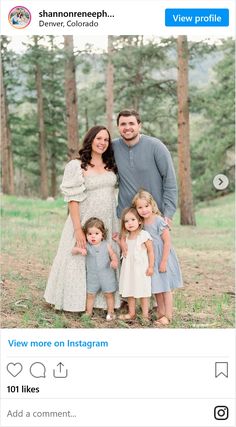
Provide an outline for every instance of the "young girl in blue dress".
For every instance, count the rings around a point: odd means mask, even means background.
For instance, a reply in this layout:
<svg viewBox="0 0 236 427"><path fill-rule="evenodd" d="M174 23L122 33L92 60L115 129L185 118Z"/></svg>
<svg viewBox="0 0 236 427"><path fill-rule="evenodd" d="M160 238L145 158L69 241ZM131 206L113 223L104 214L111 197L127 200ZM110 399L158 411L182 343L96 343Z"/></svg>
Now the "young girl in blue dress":
<svg viewBox="0 0 236 427"><path fill-rule="evenodd" d="M132 202L132 204L143 219L144 223L144 229L149 232L153 240L155 258L154 269L154 273L152 277L152 294L154 294L157 304L157 317L156 325L167 325L171 322L172 318L173 305L172 300L172 289L183 287L181 272L177 257L174 250L171 246L170 232L168 224L165 222L158 208L156 203L151 194L144 190L140 190L135 196Z"/></svg>

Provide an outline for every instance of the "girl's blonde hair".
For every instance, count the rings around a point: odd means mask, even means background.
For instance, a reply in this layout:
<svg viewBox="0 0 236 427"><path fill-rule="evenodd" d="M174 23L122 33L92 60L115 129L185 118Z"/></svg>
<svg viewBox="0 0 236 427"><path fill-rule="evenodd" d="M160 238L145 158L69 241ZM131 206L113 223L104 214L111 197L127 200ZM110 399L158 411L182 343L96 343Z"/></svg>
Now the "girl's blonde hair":
<svg viewBox="0 0 236 427"><path fill-rule="evenodd" d="M83 232L84 230L85 235L87 235L89 229L93 227L95 227L101 231L102 235L104 240L106 240L107 236L107 231L103 222L103 221L95 217L90 217L85 223L83 227Z"/></svg>
<svg viewBox="0 0 236 427"><path fill-rule="evenodd" d="M125 227L125 216L128 214L126 213L131 213L135 216L138 221L139 222L141 223L139 228L142 229L143 225L143 218L141 217L140 216L135 208L136 207L127 207L129 208L125 208L122 212L121 219L121 233L125 231L126 233L127 231Z"/></svg>
<svg viewBox="0 0 236 427"><path fill-rule="evenodd" d="M137 203L138 199L142 199L146 200L146 202L152 206L152 212L160 216L162 216L162 215L153 197L148 191L141 189L140 189L136 195L134 197L132 201L132 207L136 208Z"/></svg>

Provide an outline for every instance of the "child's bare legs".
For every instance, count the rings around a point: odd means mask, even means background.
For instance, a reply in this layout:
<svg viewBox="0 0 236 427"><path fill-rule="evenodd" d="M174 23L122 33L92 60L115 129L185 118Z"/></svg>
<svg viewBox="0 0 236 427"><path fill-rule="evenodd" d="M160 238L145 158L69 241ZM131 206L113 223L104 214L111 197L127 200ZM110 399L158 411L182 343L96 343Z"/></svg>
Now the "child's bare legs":
<svg viewBox="0 0 236 427"><path fill-rule="evenodd" d="M156 296L155 297L157 304L157 315L158 319L164 316L165 316L165 311L164 296L163 298L164 293L158 293L154 295Z"/></svg>
<svg viewBox="0 0 236 427"><path fill-rule="evenodd" d="M144 297L142 298L140 298L141 306L142 310L142 314L143 318L148 319L149 309L149 299Z"/></svg>
<svg viewBox="0 0 236 427"><path fill-rule="evenodd" d="M170 291L168 292L163 293L164 302L165 308L165 315L170 322L172 319L173 305L173 301L172 292Z"/></svg>
<svg viewBox="0 0 236 427"><path fill-rule="evenodd" d="M104 293L104 295L106 299L107 306L107 310L108 314L114 314L114 293Z"/></svg>
<svg viewBox="0 0 236 427"><path fill-rule="evenodd" d="M129 314L131 318L135 318L136 314L136 302L134 297L128 297L128 302Z"/></svg>
<svg viewBox="0 0 236 427"><path fill-rule="evenodd" d="M172 293L173 292L170 291L166 292L155 294L155 297L158 305L157 309L158 321L159 323L168 324L172 319L172 309L173 311L172 302Z"/></svg>
<svg viewBox="0 0 236 427"><path fill-rule="evenodd" d="M92 315L93 311L94 303L96 295L97 294L91 293L87 293L86 304L86 315L87 313L90 317Z"/></svg>
<svg viewBox="0 0 236 427"><path fill-rule="evenodd" d="M121 314L119 317L119 319L124 320L128 320L126 321L133 320L134 320L136 316L136 301L134 297L128 297L128 313L126 314Z"/></svg>

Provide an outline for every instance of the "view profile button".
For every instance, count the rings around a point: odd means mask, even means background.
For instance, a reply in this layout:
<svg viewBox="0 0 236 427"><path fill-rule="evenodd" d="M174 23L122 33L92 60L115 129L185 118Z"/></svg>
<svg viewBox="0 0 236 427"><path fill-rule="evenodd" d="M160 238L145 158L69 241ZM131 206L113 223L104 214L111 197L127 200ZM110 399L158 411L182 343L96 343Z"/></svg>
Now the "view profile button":
<svg viewBox="0 0 236 427"><path fill-rule="evenodd" d="M229 26L229 9L214 9L210 8L206 9L201 9L179 8L177 9L165 9L165 25L173 27L173 26L182 27L187 26L198 27L207 26L211 26L222 27Z"/></svg>

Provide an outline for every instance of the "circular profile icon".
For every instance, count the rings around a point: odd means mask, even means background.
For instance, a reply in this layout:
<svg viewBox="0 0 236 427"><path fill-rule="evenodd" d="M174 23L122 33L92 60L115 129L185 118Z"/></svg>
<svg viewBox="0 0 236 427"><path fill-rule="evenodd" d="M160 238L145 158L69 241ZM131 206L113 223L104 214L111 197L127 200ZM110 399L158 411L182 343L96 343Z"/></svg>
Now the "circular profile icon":
<svg viewBox="0 0 236 427"><path fill-rule="evenodd" d="M11 9L8 15L8 19L11 26L17 29L23 29L27 27L30 24L31 20L31 14L29 10L26 7L22 6L15 6L15 7Z"/></svg>

